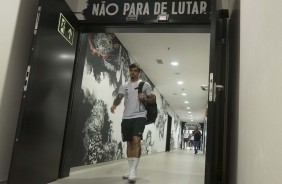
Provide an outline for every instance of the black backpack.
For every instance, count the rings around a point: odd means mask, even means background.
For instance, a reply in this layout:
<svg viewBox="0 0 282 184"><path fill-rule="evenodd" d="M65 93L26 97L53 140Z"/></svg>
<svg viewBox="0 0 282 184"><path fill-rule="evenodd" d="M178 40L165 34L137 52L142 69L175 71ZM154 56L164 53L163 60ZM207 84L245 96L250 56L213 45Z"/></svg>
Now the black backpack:
<svg viewBox="0 0 282 184"><path fill-rule="evenodd" d="M147 120L146 125L153 123L155 123L156 117L157 119L158 111L157 107L156 98L155 101L152 103L143 103L147 111ZM138 89L138 94L141 93L142 93L142 89L145 82L143 81L142 80L139 84Z"/></svg>

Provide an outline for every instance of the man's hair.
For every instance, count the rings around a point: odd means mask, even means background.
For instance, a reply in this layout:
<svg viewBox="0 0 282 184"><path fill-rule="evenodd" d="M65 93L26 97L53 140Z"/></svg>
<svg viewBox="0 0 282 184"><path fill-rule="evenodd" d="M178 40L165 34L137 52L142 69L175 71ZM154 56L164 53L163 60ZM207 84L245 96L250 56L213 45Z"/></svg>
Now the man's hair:
<svg viewBox="0 0 282 184"><path fill-rule="evenodd" d="M140 65L136 63L132 63L131 65L130 63L129 69L136 68L138 68L140 74L141 70L141 69Z"/></svg>

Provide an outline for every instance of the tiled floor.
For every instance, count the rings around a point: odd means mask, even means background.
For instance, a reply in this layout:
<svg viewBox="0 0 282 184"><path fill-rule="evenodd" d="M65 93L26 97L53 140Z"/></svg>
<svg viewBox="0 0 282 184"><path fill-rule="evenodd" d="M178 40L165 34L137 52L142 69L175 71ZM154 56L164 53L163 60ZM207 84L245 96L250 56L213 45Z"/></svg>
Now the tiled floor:
<svg viewBox="0 0 282 184"><path fill-rule="evenodd" d="M136 184L204 184L204 170L205 157L201 151L195 156L193 150L187 150L172 150L174 151L160 153L147 156L141 157L138 168L137 173L137 179ZM72 170L70 176L66 178L55 181L49 184L124 184L128 183L127 180L122 179L121 177L124 172L127 168L127 160L119 160L121 161L116 161L109 164L102 164L97 166L93 166L85 168L76 168Z"/></svg>

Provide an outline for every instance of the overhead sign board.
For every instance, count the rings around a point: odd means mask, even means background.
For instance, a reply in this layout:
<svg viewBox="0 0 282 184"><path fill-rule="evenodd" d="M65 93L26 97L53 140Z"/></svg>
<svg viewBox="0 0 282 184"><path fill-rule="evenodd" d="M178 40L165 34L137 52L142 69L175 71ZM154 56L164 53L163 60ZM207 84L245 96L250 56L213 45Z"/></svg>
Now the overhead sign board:
<svg viewBox="0 0 282 184"><path fill-rule="evenodd" d="M210 23L210 0L192 0L182 1L160 0L155 1L149 0L146 1L142 0L106 0L102 1L96 0L88 0L86 7L83 11L84 18L87 22L104 23L124 23L130 21L135 21L141 23L157 23L159 15L169 15L168 23Z"/></svg>
<svg viewBox="0 0 282 184"><path fill-rule="evenodd" d="M68 21L63 15L61 12L60 14L58 28L58 32L72 45L73 45L74 31L74 29Z"/></svg>

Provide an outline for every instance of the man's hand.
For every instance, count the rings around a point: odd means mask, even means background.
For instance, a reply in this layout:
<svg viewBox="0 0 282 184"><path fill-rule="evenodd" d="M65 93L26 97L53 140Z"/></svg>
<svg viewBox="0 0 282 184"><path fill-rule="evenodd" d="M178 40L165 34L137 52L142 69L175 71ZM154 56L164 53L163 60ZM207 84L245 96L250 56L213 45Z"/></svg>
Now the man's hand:
<svg viewBox="0 0 282 184"><path fill-rule="evenodd" d="M112 113L114 113L116 108L116 105L112 105L111 109L110 109Z"/></svg>
<svg viewBox="0 0 282 184"><path fill-rule="evenodd" d="M122 94L118 94L113 103L112 107L111 108L111 112L114 113L116 108L120 103L124 95Z"/></svg>
<svg viewBox="0 0 282 184"><path fill-rule="evenodd" d="M146 95L142 94L144 93L139 93L138 96L139 100L143 102L146 101Z"/></svg>

